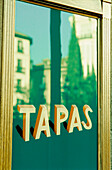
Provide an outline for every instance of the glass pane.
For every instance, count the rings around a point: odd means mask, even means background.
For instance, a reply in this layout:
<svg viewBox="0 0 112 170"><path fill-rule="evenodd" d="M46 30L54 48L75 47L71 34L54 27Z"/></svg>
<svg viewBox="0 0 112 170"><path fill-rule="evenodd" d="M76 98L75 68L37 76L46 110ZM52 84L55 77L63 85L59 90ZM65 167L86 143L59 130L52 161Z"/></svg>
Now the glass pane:
<svg viewBox="0 0 112 170"><path fill-rule="evenodd" d="M14 60L14 83L13 106L13 135L12 158L12 170L36 170L34 169L44 170L97 170L97 125L97 80L97 20L95 19L57 10L17 1L16 4L15 27L15 35ZM50 132L51 136L47 137L42 131L39 139L34 139L33 134L40 105L45 105L47 109L47 113L49 121ZM30 124L29 141L24 141L23 137L23 113L19 113L17 109L17 105L34 105L36 109L36 113L30 113ZM54 105L64 105L68 111L68 115L65 121L64 120L65 116L61 110L59 119L63 122L60 124L60 135L56 135L54 131ZM43 119L42 126L45 126L45 121Z"/></svg>

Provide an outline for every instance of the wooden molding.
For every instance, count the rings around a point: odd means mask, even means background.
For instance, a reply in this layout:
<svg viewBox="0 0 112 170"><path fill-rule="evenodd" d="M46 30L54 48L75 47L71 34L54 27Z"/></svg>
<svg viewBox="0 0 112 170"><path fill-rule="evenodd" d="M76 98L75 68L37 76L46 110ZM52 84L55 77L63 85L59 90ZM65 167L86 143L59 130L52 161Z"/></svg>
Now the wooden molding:
<svg viewBox="0 0 112 170"><path fill-rule="evenodd" d="M12 144L12 124L13 106L12 108L13 102L13 58L14 42L13 44L14 36L14 0L1 0L0 3L0 50L1 48L0 53L0 169L2 170L11 169L11 162Z"/></svg>
<svg viewBox="0 0 112 170"><path fill-rule="evenodd" d="M103 3L103 14L102 31L102 35L103 39L102 43L103 49L102 59L101 72L101 169L104 170L110 170L110 30L111 12L111 4L104 2Z"/></svg>

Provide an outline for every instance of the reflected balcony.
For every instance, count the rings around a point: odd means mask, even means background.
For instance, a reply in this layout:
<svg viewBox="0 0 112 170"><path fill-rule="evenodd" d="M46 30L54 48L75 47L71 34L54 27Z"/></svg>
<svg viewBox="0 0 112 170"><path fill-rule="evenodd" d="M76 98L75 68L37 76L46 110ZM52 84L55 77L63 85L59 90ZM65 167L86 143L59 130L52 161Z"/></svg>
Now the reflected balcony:
<svg viewBox="0 0 112 170"><path fill-rule="evenodd" d="M22 66L17 66L16 68L16 72L21 73L25 73L25 68L21 67Z"/></svg>
<svg viewBox="0 0 112 170"><path fill-rule="evenodd" d="M27 89L18 85L16 87L15 85L16 91L16 92L23 93L27 92L24 90Z"/></svg>

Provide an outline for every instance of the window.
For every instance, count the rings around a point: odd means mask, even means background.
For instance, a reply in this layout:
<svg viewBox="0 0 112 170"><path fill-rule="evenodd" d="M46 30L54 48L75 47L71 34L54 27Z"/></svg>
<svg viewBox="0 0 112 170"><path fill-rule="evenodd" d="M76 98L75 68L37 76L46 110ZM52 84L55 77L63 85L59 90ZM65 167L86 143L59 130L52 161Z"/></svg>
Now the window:
<svg viewBox="0 0 112 170"><path fill-rule="evenodd" d="M17 88L16 92L21 92L21 79L17 79L17 83L16 90Z"/></svg>
<svg viewBox="0 0 112 170"><path fill-rule="evenodd" d="M20 40L18 40L18 52L23 53L23 42Z"/></svg>
<svg viewBox="0 0 112 170"><path fill-rule="evenodd" d="M17 71L18 72L22 72L22 60L18 59L17 62L18 60Z"/></svg>
<svg viewBox="0 0 112 170"><path fill-rule="evenodd" d="M18 62L16 72L23 73L25 73L25 67L24 69L22 65L22 61L23 60L19 59L17 60L17 64Z"/></svg>
<svg viewBox="0 0 112 170"><path fill-rule="evenodd" d="M24 100L20 99L17 99L17 103L22 104L24 104Z"/></svg>
<svg viewBox="0 0 112 170"><path fill-rule="evenodd" d="M22 60L18 59L18 67L22 67Z"/></svg>
<svg viewBox="0 0 112 170"><path fill-rule="evenodd" d="M17 79L17 86L21 87L21 79Z"/></svg>
<svg viewBox="0 0 112 170"><path fill-rule="evenodd" d="M93 124L91 131L88 131L83 128L80 132L75 126L72 134L68 133L65 127L68 120L66 120L65 124L60 126L61 130L61 134L58 139L51 127L51 138L48 139L42 132L37 143L30 132L30 138L29 145L25 145L23 139L16 138L19 135L17 130L14 126L13 132L14 136L13 141L19 144L13 150L13 157L12 166L14 170L21 169L21 164L23 169L36 169L45 170L50 169L54 170L60 168L61 170L70 169L74 169L74 164L77 169L81 169L91 170L91 164L93 169L97 170L97 138L98 140L97 133L98 129L97 118L98 114L97 109L97 60L97 19L92 18L79 15L68 12L53 10L49 8L37 6L17 1L16 3L17 7L16 16L16 29L22 31L18 34L24 34L24 37L31 37L33 43L28 46L24 45L24 51L28 50L31 56L24 57L24 63L27 64L27 74L22 74L25 85L29 87L28 92L27 90L22 93L21 83L21 79L17 79L18 94L21 99L27 99L27 104L33 104L36 108L36 113L31 115L31 123L30 128L35 126L35 123L39 107L42 104L46 106L50 121L54 124L54 104L63 104L67 109L70 115L71 104L77 105L80 117L80 120L86 122L86 118L83 112L83 107L86 103L93 110L93 114L90 112L90 117ZM15 127L21 122L22 124L22 119L16 116L14 120ZM87 75L86 72L88 66L93 67L92 75L89 68ZM18 66L22 67L22 61L18 59ZM29 29L29 21L31 21L33 26ZM22 9L24 9L24 16L20 14ZM88 44L90 44L90 52L88 52ZM92 34L91 38L87 34ZM16 105L20 104L18 100ZM89 155L92 151L92 157ZM27 154L28 149L30 154ZM17 154L21 155L19 158Z"/></svg>

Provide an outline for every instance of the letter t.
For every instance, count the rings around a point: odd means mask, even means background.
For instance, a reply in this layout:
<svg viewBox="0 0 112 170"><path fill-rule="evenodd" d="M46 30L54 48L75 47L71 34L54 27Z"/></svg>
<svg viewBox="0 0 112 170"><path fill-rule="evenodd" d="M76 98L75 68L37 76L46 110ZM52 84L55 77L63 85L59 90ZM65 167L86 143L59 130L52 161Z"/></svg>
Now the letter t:
<svg viewBox="0 0 112 170"><path fill-rule="evenodd" d="M19 105L18 104L17 109L20 113L23 113L23 138L25 141L29 141L29 137L30 125L30 113L35 113L36 111L35 107L32 105Z"/></svg>

